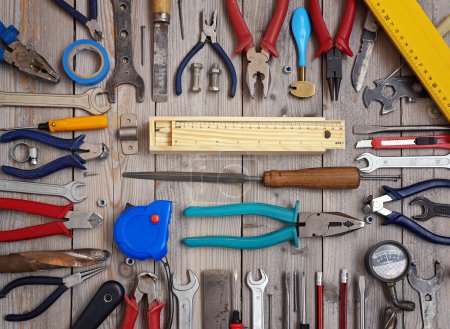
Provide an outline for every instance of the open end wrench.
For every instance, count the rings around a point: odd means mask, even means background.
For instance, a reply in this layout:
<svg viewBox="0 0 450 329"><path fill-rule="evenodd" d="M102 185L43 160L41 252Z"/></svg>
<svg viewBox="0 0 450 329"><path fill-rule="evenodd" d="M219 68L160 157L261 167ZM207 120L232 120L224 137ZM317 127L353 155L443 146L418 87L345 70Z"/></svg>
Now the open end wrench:
<svg viewBox="0 0 450 329"><path fill-rule="evenodd" d="M412 263L408 273L408 280L412 287L419 293L423 324L423 329L433 329L437 328L436 317L437 310L436 303L436 291L442 286L444 278L444 270L439 261L435 261L435 276L428 280L420 278L417 273L416 264Z"/></svg>
<svg viewBox="0 0 450 329"><path fill-rule="evenodd" d="M252 329L265 329L264 324L264 290L268 283L268 277L266 273L261 269L259 269L261 277L261 280L255 282L252 277L252 273L248 272L246 280L247 284L252 292Z"/></svg>
<svg viewBox="0 0 450 329"><path fill-rule="evenodd" d="M111 107L109 103L103 105L97 104L97 96L107 92L101 88L93 88L88 90L84 94L78 95L52 94L17 93L0 92L0 106L11 106L20 107L24 106L33 107L69 108L79 108L93 115L99 115L104 114L109 111Z"/></svg>
<svg viewBox="0 0 450 329"><path fill-rule="evenodd" d="M178 329L192 329L193 309L193 298L199 287L199 281L197 277L193 271L188 270L189 283L183 286L178 284L172 279L173 283L173 294L177 297L178 301L178 318L179 322Z"/></svg>
<svg viewBox="0 0 450 329"><path fill-rule="evenodd" d="M364 153L357 157L355 161L366 160L367 162L367 167L361 168L360 167L360 171L364 173L369 173L374 171L380 168L445 168L450 169L450 154L445 156L422 156L390 157L379 157L374 155L370 153Z"/></svg>
<svg viewBox="0 0 450 329"><path fill-rule="evenodd" d="M426 221L434 217L450 217L450 204L445 204L435 203L427 198L422 196L421 196L414 199L410 202L410 206L416 204L423 208L423 213L420 215L413 216L413 219L421 221Z"/></svg>
<svg viewBox="0 0 450 329"><path fill-rule="evenodd" d="M31 194L45 195L54 196L58 196L63 197L72 202L77 203L81 202L87 198L87 196L82 196L76 192L78 187L85 186L85 184L80 182L73 181L65 185L56 185L40 183L33 183L17 181L4 180L0 180L0 191L5 192L9 192Z"/></svg>

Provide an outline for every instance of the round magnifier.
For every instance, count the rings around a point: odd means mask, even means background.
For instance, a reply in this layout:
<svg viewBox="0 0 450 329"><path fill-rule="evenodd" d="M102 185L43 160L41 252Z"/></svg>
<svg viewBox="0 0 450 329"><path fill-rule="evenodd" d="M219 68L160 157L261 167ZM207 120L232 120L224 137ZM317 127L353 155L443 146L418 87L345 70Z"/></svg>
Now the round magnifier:
<svg viewBox="0 0 450 329"><path fill-rule="evenodd" d="M401 244L395 241L383 241L370 248L366 255L365 260L366 267L368 271L372 276L385 283L394 283L404 278L408 272L411 264L411 257L407 249Z"/></svg>

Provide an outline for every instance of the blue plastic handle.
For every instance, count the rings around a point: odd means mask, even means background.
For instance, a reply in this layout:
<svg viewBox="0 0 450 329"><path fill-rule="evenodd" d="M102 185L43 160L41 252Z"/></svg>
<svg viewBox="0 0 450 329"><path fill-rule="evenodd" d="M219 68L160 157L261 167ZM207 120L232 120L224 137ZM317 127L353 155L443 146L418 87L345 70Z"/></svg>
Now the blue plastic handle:
<svg viewBox="0 0 450 329"><path fill-rule="evenodd" d="M0 136L0 142L5 143L15 141L21 139L28 139L37 141L59 149L71 151L73 152L79 150L81 146L84 142L86 135L81 135L73 139L66 139L55 137L51 135L44 133L38 131L32 130L21 129L21 130L12 131L7 133Z"/></svg>
<svg viewBox="0 0 450 329"><path fill-rule="evenodd" d="M435 234L429 231L401 213L396 212L392 212L392 213L385 217L386 218L381 225L397 225L407 229L416 235L429 242L442 245L450 245L450 237L447 237Z"/></svg>
<svg viewBox="0 0 450 329"><path fill-rule="evenodd" d="M299 7L294 12L291 21L291 27L297 47L298 53L298 67L307 67L307 61L306 57L307 53L307 45L311 32L311 25L309 17L307 12L305 8Z"/></svg>
<svg viewBox="0 0 450 329"><path fill-rule="evenodd" d="M97 20L98 16L98 7L97 0L90 0L89 3L89 18L92 20Z"/></svg>
<svg viewBox="0 0 450 329"><path fill-rule="evenodd" d="M210 217L228 216L239 215L258 215L272 218L288 224L296 224L298 216L299 201L297 201L294 208L291 209L267 204L261 203L247 203L233 204L221 206L203 207L189 207L185 209L183 213L185 217L197 217L195 216Z"/></svg>
<svg viewBox="0 0 450 329"><path fill-rule="evenodd" d="M190 50L190 51L184 58L177 69L175 83L176 95L181 95L182 93L182 77L184 70L192 58L204 47L205 43L199 42Z"/></svg>
<svg viewBox="0 0 450 329"><path fill-rule="evenodd" d="M54 0L55 3L61 8L69 14L79 22L85 25L89 20L89 19L74 8L63 0ZM92 5L91 2L90 5Z"/></svg>
<svg viewBox="0 0 450 329"><path fill-rule="evenodd" d="M30 170L26 170L8 166L1 166L2 172L8 175L24 179L38 179L50 175L63 169L70 168L77 168L83 170L88 169L83 165L87 162L77 154L69 154L71 155L64 156L38 168Z"/></svg>
<svg viewBox="0 0 450 329"><path fill-rule="evenodd" d="M11 25L7 28L0 20L0 40L2 40L6 45L10 45L12 43L16 41L19 34L19 32L14 25Z"/></svg>
<svg viewBox="0 0 450 329"><path fill-rule="evenodd" d="M231 82L230 93L230 97L233 98L235 97L237 86L237 76L233 63L219 43L212 43L213 48L225 64L230 75Z"/></svg>
<svg viewBox="0 0 450 329"><path fill-rule="evenodd" d="M414 184L401 188L394 188L386 186L383 186L383 188L387 194L394 200L398 200L414 195L433 188L439 188L441 187L446 188L450 188L450 180L444 179L431 179Z"/></svg>
<svg viewBox="0 0 450 329"><path fill-rule="evenodd" d="M283 242L293 240L296 247L298 247L298 239L296 227L290 226L264 235L249 237L218 236L192 237L183 239L182 242L188 247L194 248L197 247L218 247L238 249L258 249L273 246Z"/></svg>

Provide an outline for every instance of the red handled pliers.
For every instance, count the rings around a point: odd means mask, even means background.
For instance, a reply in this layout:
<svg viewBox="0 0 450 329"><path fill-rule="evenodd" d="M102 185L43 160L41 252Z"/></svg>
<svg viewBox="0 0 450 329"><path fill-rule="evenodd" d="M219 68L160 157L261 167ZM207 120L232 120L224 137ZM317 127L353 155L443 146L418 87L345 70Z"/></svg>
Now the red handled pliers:
<svg viewBox="0 0 450 329"><path fill-rule="evenodd" d="M278 36L284 21L288 10L289 0L278 0L277 8L267 29L260 44L261 52L256 51L253 38L243 18L239 8L237 0L226 0L226 3L234 30L238 38L238 45L236 53L240 54L243 50L246 54L248 65L246 79L247 84L251 96L254 97L254 88L259 74L263 87L265 99L268 94L271 80L269 62L270 56L279 57L279 54L276 48L276 44Z"/></svg>
<svg viewBox="0 0 450 329"><path fill-rule="evenodd" d="M94 212L83 212L71 211L74 204L72 203L65 206L59 206L48 204L18 199L0 198L0 209L7 210L12 210L59 219L64 219L64 221L58 221L19 229L6 231L0 231L0 242L8 242L19 241L57 235L65 235L72 238L70 229L85 228L94 228L102 224L103 220L101 216Z"/></svg>
<svg viewBox="0 0 450 329"><path fill-rule="evenodd" d="M316 56L326 54L326 62L327 72L326 76L329 86L331 101L337 101L339 96L339 91L342 78L342 53L343 53L351 57L353 53L349 46L349 39L352 31L356 10L356 0L347 0L345 13L335 42L332 39L322 16L320 7L319 0L310 0L310 10L312 22L318 36L320 44L320 48Z"/></svg>

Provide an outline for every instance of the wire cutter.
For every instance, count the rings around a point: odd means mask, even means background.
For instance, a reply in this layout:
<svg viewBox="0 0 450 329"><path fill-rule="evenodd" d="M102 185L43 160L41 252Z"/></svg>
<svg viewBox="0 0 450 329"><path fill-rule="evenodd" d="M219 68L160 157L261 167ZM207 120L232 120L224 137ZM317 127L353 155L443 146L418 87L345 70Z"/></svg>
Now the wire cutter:
<svg viewBox="0 0 450 329"><path fill-rule="evenodd" d="M400 200L433 188L437 188L441 187L450 188L450 180L444 179L431 179L401 188L394 188L386 186L382 186L386 194L376 198L372 196L368 196L367 203L364 208L365 212L369 214L366 218L366 221L371 222L372 220L371 213L376 213L386 218L381 225L397 225L406 229L425 240L437 244L450 245L450 237L441 236L431 232L424 228L408 217L401 213L389 210L384 208L384 204L388 202Z"/></svg>
<svg viewBox="0 0 450 329"><path fill-rule="evenodd" d="M33 276L23 277L15 280L6 285L0 292L0 298L4 298L14 289L22 286L31 285L54 285L59 287L54 292L37 307L33 310L27 313L19 314L7 314L4 319L7 321L14 322L27 321L35 318L45 312L49 308L69 289L108 269L111 266L104 266L99 268L89 270L77 273L63 278L59 277L45 276Z"/></svg>
<svg viewBox="0 0 450 329"><path fill-rule="evenodd" d="M6 231L0 231L0 242L7 242L20 241L57 235L64 235L73 238L70 229L92 229L102 224L103 220L101 216L94 212L86 212L72 211L74 204L70 203L64 206L58 206L49 204L18 199L0 198L0 209L5 210L13 210L63 220L24 228Z"/></svg>
<svg viewBox="0 0 450 329"><path fill-rule="evenodd" d="M299 237L324 237L338 235L342 235L364 227L364 222L342 213L299 213L299 201L297 201L294 208L290 209L262 203L246 203L209 207L189 207L184 210L184 216L188 217L201 216L215 217L222 216L245 215L258 215L272 218L290 225L277 231L263 235L250 237L215 236L195 237L187 238L183 239L183 243L189 247L219 247L241 249L256 249L269 247L283 242L293 240L296 248L299 246Z"/></svg>
<svg viewBox="0 0 450 329"><path fill-rule="evenodd" d="M53 0L57 5L69 14L76 20L87 27L90 33L94 40L98 41L103 38L103 33L97 20L98 18L98 7L97 0L89 0L89 18L82 14L63 0Z"/></svg>
<svg viewBox="0 0 450 329"><path fill-rule="evenodd" d="M270 68L269 64L270 56L279 57L279 54L276 48L277 39L286 16L289 4L289 0L279 0L274 14L260 44L261 52L256 51L253 38L240 11L237 0L227 0L226 3L234 30L238 38L238 46L236 52L239 55L243 50L246 54L248 64L246 78L246 82L251 96L254 97L255 85L259 74L263 87L264 97L266 98L268 94L271 81Z"/></svg>
<svg viewBox="0 0 450 329"><path fill-rule="evenodd" d="M345 13L335 41L334 43L332 39L322 16L320 7L319 0L310 0L310 11L313 25L318 35L320 46L317 56L320 56L326 53L326 76L330 92L331 101L337 101L339 97L339 93L342 76L342 53L343 53L351 57L353 53L349 45L349 39L352 31L356 10L356 0L347 0Z"/></svg>
<svg viewBox="0 0 450 329"><path fill-rule="evenodd" d="M145 272L138 275L136 285L132 296L125 296L125 300L126 308L121 329L133 329L137 318L139 314L139 304L146 294L149 306L147 311L148 321L148 329L160 329L160 314L165 305L159 302L156 295L156 286L159 278L153 273Z"/></svg>
<svg viewBox="0 0 450 329"><path fill-rule="evenodd" d="M56 137L37 131L23 129L9 132L0 136L0 142L5 143L22 139L28 139L37 141L59 149L66 150L74 152L79 151L85 151L82 153L64 156L36 169L30 170L25 170L8 166L2 166L1 169L5 174L25 179L36 179L44 177L63 169L68 168L78 168L86 171L84 164L88 161L99 158L104 160L108 157L110 152L108 148L105 144L89 144L84 141L86 135L81 135L73 139L65 139Z"/></svg>
<svg viewBox="0 0 450 329"><path fill-rule="evenodd" d="M17 38L20 33L12 24L7 29L1 20L0 23L0 39L4 44L6 48L0 47L0 62L5 62L14 66L21 71L35 78L39 78L50 82L57 83L60 78L56 72L44 58L36 52L29 49L20 41Z"/></svg>
<svg viewBox="0 0 450 329"><path fill-rule="evenodd" d="M217 35L216 31L217 23L217 11L214 11L213 15L212 24L209 26L205 18L204 10L202 10L202 30L200 40L193 48L184 58L179 66L177 70L176 77L176 94L179 95L182 93L182 75L184 70L190 61L204 46L206 42L210 42L212 46L215 51L225 64L230 75L231 81L230 96L234 97L236 93L237 83L237 75L235 69L231 60L221 46L217 41Z"/></svg>

